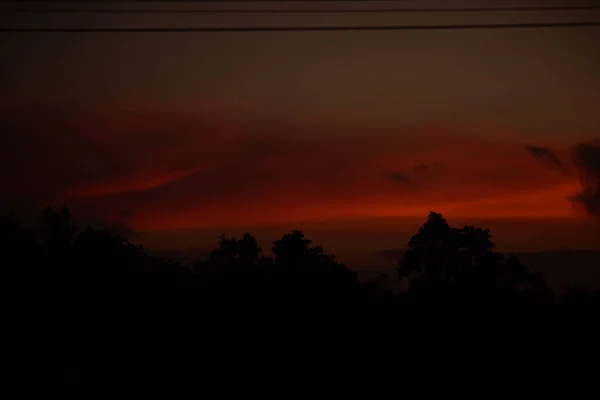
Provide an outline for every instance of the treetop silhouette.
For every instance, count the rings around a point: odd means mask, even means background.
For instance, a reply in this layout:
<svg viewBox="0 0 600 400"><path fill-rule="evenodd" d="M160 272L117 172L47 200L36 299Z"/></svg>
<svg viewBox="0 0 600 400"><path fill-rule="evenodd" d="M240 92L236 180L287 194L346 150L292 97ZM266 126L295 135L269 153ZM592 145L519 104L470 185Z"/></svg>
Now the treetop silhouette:
<svg viewBox="0 0 600 400"><path fill-rule="evenodd" d="M491 240L490 230L467 226L459 229L451 227L440 213L431 212L427 221L409 241L409 246L398 266L397 271L400 279L412 277L409 291L416 294L429 293L457 296L466 295L473 295L489 297L519 292L548 292L541 274L532 274L515 256L506 260L500 253L494 252L495 245Z"/></svg>

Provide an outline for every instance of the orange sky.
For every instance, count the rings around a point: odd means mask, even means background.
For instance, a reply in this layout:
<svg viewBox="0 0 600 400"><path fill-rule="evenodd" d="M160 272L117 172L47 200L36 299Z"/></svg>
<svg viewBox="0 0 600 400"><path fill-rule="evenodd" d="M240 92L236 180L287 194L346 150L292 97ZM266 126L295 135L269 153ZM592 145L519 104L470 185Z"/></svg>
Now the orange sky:
<svg viewBox="0 0 600 400"><path fill-rule="evenodd" d="M252 230L267 226L285 226L296 228L316 223L349 221L359 218L424 218L432 209L454 220L474 219L528 221L547 219L586 223L595 220L570 200L581 188L572 156L572 146L578 140L529 141L510 139L519 135L488 127L451 124L383 126L375 127L322 122L271 121L256 112L251 119L242 113L212 112L193 113L155 108L133 112L111 110L56 114L27 119L27 114L6 114L3 120L7 127L19 133L10 144L15 151L6 154L5 161L12 162L5 177L17 204L54 205L68 204L80 219L122 224L138 232L215 229L230 232L242 228ZM531 236L532 230L515 229L516 235ZM19 152L31 154L28 159L18 158ZM177 245L166 238L162 246Z"/></svg>
<svg viewBox="0 0 600 400"><path fill-rule="evenodd" d="M421 216L433 209L458 217L569 217L577 214L568 198L579 189L577 173L570 160L570 149L562 144L550 150L564 163L564 171L547 159L535 157L524 149L524 143L499 139L504 135L496 132L482 134L482 127L438 126L422 126L376 129L344 135L343 126L332 125L301 127L293 123L236 121L229 119L172 116L154 112L122 117L116 120L100 119L86 135L91 144L100 144L112 150L112 159L98 159L92 169L114 162L122 151L127 168L121 173L112 173L68 185L57 195L61 201L85 203L110 219L129 209L134 209L127 221L135 229L144 231L230 225L239 223L255 225L276 222L337 219L360 216ZM93 134L97 130L104 132L102 139ZM329 133L319 136L319 131L326 128Z"/></svg>
<svg viewBox="0 0 600 400"><path fill-rule="evenodd" d="M45 206L67 204L77 220L139 232L139 240L158 247L206 245L219 233L240 234L243 229L263 233L266 241L290 229L306 227L335 252L403 243L432 209L442 213L454 224L472 222L490 229L502 248L600 247L591 231L600 224L598 145L574 159L574 145L598 139L600 131L600 59L598 51L598 26L567 29L507 29L430 31L206 33L74 34L8 34L0 44L3 61L0 65L0 211L33 212ZM7 24L62 26L188 25L435 24L453 24L597 20L600 12L588 10L568 12L504 13L435 13L308 15L128 16L87 14L10 15ZM582 169L589 170L587 205L569 200L582 189L577 176ZM430 7L468 7L466 0L432 0ZM481 0L482 7L507 6L508 0Z"/></svg>

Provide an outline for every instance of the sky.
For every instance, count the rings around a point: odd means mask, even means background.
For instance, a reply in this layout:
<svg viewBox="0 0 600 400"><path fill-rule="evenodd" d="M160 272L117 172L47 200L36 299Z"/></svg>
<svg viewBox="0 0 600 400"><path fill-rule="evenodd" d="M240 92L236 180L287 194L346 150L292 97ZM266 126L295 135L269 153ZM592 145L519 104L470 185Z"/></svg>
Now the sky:
<svg viewBox="0 0 600 400"><path fill-rule="evenodd" d="M46 205L68 205L81 223L108 226L156 248L187 248L211 246L219 233L257 232L266 244L292 229L303 229L332 250L349 258L402 246L432 210L443 213L452 224L476 223L490 229L500 249L525 251L567 247L600 249L599 177L600 101L600 27L576 28L440 31L188 33L0 33L0 149L1 211L38 209ZM495 23L600 20L599 10L559 12L300 15L175 15L23 14L0 13L0 25L8 27L236 26ZM419 7L524 6L523 1L419 1ZM268 4L268 8L366 7L355 2L328 4ZM417 2L373 2L373 6L414 6ZM574 5L574 1L531 2L527 5ZM160 8L166 5L130 3L130 8ZM167 7L211 8L188 2Z"/></svg>

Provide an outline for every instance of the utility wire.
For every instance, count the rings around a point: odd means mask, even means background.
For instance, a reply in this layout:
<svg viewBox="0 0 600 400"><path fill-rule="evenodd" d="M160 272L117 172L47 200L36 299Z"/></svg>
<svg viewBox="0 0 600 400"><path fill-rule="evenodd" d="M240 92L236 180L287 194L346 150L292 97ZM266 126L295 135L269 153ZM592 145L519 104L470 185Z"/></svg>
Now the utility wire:
<svg viewBox="0 0 600 400"><path fill-rule="evenodd" d="M208 4L212 5L221 4L290 4L315 3L350 3L354 4L359 3L399 3L410 4L418 1L422 3L422 0L127 0L126 3L147 4L155 4L159 3L172 4L179 4L183 3L190 4ZM40 3L52 4L53 3L91 4L98 3L107 4L123 3L123 0L34 0L15 0L11 2L17 2L21 4Z"/></svg>
<svg viewBox="0 0 600 400"><path fill-rule="evenodd" d="M343 26L277 26L267 27L263 26L253 27L197 27L165 28L14 28L0 27L0 33L126 33L132 33L185 32L207 33L212 32L320 32L343 31L397 31L420 30L449 30L504 29L543 28L578 27L585 27L600 26L600 21L589 21L585 22L561 22L539 23L493 24L440 25L417 25Z"/></svg>
<svg viewBox="0 0 600 400"><path fill-rule="evenodd" d="M422 2L422 0L126 0L130 3L198 3L202 4L209 3L286 3L308 3L312 2L325 3L356 3L361 2L365 3L374 2L398 2L407 3L419 1ZM123 1L121 0L41 0L18 0L19 3L39 3L41 2L52 3L118 3Z"/></svg>
<svg viewBox="0 0 600 400"><path fill-rule="evenodd" d="M288 9L168 9L138 9L126 8L122 9L110 8L96 8L90 9L78 8L12 8L0 9L0 11L15 13L70 13L93 14L333 14L356 13L459 13L482 12L521 12L544 11L573 11L600 10L600 6L554 6L506 7L494 7L482 8L478 7L458 8L369 8L358 8Z"/></svg>

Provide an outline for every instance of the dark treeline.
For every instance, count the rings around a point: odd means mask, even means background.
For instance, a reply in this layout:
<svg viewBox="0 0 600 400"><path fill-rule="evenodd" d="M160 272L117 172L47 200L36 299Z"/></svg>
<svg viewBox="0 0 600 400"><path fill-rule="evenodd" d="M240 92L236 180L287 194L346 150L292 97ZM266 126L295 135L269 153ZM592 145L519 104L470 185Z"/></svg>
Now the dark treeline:
<svg viewBox="0 0 600 400"><path fill-rule="evenodd" d="M308 330L303 340L314 336L315 330L336 326L346 335L405 322L415 334L414 318L443 320L468 315L471 321L491 317L505 321L507 317L525 316L520 322L539 318L543 315L596 314L600 304L599 292L576 287L566 294L557 295L548 288L541 273L532 273L515 257L506 258L495 251L489 230L472 227L452 228L440 214L432 212L419 231L410 239L406 252L398 264L398 279L409 279L409 290L399 294L390 292L376 280L361 283L355 273L295 230L273 243L272 256L265 256L253 235L245 234L240 238L223 237L207 259L187 265L146 254L143 248L105 230L88 229L76 234L68 209L56 210L49 208L43 212L35 229L23 229L11 215L0 219L0 241L5 287L16 334L30 343L22 357L38 375L57 379L53 371L71 371L74 381L90 383L117 379L142 382L170 376L174 366L164 361L170 351L188 353L193 344L204 343L203 358L216 351L222 360L225 349L262 348L252 337L260 330L271 343L290 337L281 333L285 325L297 335ZM329 347L341 346L342 337L338 337ZM197 367L200 359L191 363Z"/></svg>

